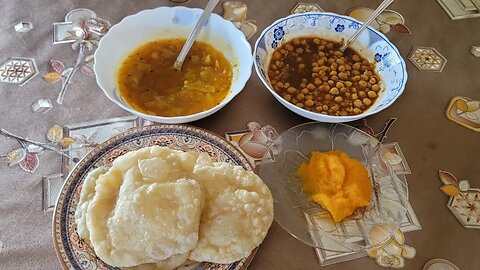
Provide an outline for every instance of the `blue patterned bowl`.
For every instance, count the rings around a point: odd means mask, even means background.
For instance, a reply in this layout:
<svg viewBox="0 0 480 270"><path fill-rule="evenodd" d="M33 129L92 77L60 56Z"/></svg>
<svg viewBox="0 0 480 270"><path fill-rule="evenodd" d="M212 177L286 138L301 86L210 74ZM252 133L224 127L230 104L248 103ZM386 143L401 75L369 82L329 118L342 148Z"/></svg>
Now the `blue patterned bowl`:
<svg viewBox="0 0 480 270"><path fill-rule="evenodd" d="M333 116L320 114L302 109L283 99L271 86L267 76L269 63L275 48L296 37L316 36L329 40L339 42L347 39L360 27L362 23L350 17L332 13L318 12L310 12L299 14L294 14L276 21L262 32L255 45L254 52L254 64L257 74L267 88L279 102L292 111L302 116L316 121L333 123L353 121L379 112L393 104L396 99L403 93L407 79L407 74L405 62L397 49L384 35L369 26L350 47L355 50L370 62L376 61L376 71L380 75L383 89L377 100L369 109L358 115L350 116Z"/></svg>

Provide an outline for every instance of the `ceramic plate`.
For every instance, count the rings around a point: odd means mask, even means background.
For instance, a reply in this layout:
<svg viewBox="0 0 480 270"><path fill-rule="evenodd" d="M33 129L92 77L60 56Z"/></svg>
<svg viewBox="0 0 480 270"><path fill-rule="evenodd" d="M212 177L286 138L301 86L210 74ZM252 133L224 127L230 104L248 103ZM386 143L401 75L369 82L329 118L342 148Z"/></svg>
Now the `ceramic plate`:
<svg viewBox="0 0 480 270"><path fill-rule="evenodd" d="M189 126L175 125L157 125L134 128L115 136L98 146L82 159L67 178L61 191L55 209L53 224L53 230L54 246L58 257L64 269L86 269L90 270L101 269L119 269L108 265L97 258L92 249L78 236L75 221L75 212L79 198L82 184L89 171L101 166L110 165L115 158L126 153L143 147L157 145L187 151L207 152L215 161L222 161L242 166L248 170L253 170L252 166L242 154L222 138L205 130ZM226 265L202 263L188 269L203 270L209 269L222 270L238 270L245 269L255 254L255 249L250 256L234 263Z"/></svg>

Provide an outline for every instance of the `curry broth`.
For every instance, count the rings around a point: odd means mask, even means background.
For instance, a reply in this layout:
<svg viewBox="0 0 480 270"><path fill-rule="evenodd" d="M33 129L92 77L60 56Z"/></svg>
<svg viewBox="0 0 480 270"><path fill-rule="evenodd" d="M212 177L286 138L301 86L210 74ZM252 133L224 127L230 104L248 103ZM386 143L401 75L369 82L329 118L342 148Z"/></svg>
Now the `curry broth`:
<svg viewBox="0 0 480 270"><path fill-rule="evenodd" d="M174 70L173 65L186 39L166 39L148 43L138 48L125 59L117 73L117 86L121 96L130 106L143 113L169 117L190 115L207 110L217 105L228 95L232 81L232 67L230 63L222 54L206 43L195 41L184 63L181 71Z"/></svg>

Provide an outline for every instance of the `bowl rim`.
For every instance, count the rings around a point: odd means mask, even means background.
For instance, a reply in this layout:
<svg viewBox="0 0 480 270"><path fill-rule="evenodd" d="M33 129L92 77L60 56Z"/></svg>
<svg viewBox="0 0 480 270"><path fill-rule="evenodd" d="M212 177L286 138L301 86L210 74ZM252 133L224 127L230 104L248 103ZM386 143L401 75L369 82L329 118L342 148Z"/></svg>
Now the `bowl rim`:
<svg viewBox="0 0 480 270"><path fill-rule="evenodd" d="M252 74L253 58L245 58L244 62L248 60L247 65L246 81L239 81L239 90L236 94L232 94L232 85L227 95L220 103L210 109L193 114L182 116L167 117L148 114L138 111L115 99L116 87L114 87L113 95L110 94L100 82L99 76L95 77L97 84L108 99L123 109L131 113L156 122L175 124L186 123L198 120L209 116L224 107L244 89ZM164 6L155 8L145 9L136 13L125 16L117 23L110 28L106 35L101 38L99 42L98 47L95 51L94 56L95 60L101 52L102 44L105 44L106 37L111 33L115 33L121 27L134 17L141 17L144 13L155 12L159 12L163 10L188 10L199 13L203 12L205 10L198 8L192 8L181 6L170 7ZM212 13L210 16L225 22L226 29L223 31L232 31L240 37L238 44L246 48L251 55L252 51L252 47L242 32L231 22L225 19L216 13ZM98 66L95 61L93 69L96 75L98 70Z"/></svg>
<svg viewBox="0 0 480 270"><path fill-rule="evenodd" d="M387 104L380 109L375 111L373 110L368 110L360 114L351 116L338 116L326 115L309 111L294 105L286 101L272 89L269 83L260 75L260 71L256 60L253 64L257 75L264 85L275 98L284 106L293 112L301 116L317 121L323 121L332 123L352 121L375 114L384 110L392 105L396 99L398 99L403 93L408 79L408 75L405 61L401 55L397 47L382 33L370 26L366 26L368 30L373 32L379 36L384 41L388 44L399 57L403 72L404 77L396 98L391 103ZM304 13L293 14L277 19L263 30L258 37L254 45L253 60L256 57L260 41L265 34L278 24L283 21L296 17L300 17L310 15L320 15L338 17L363 25L364 23L352 17L331 12L306 12ZM298 108L299 112L293 110ZM324 119L319 120L319 116Z"/></svg>

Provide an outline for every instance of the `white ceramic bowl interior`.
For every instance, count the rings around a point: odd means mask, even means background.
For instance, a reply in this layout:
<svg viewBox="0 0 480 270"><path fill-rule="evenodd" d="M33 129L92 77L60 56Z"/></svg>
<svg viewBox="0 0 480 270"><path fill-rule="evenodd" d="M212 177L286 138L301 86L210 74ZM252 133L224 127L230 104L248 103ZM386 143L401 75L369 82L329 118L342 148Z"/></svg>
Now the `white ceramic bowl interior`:
<svg viewBox="0 0 480 270"><path fill-rule="evenodd" d="M187 38L204 10L181 7L160 7L155 9L145 10L133 15L125 17L121 22L112 27L109 31L101 40L95 55L95 63L94 68L98 84L109 99L124 109L143 118L156 122L167 123L184 123L194 121L208 116L219 110L235 97L244 87L251 74L251 70L253 62L251 55L251 47L242 33L230 22L215 14L211 15L197 40L202 41L209 44L222 53L232 65L233 76L231 89L227 97L218 105L208 110L193 115L174 117L163 117L145 114L137 111L130 106L122 99L116 88L116 74L121 64L129 54L140 46L154 40L174 38Z"/></svg>
<svg viewBox="0 0 480 270"><path fill-rule="evenodd" d="M285 100L271 87L267 74L271 57L275 49L282 44L296 37L317 36L329 40L339 42L343 39L346 40L360 27L362 23L350 17L329 13L308 12L310 13L294 14L276 21L262 32L255 44L254 53L254 63L257 74L267 88L279 102L292 111L302 116L316 121L333 123L353 121L376 113L390 106L403 92L407 79L405 62L397 49L384 35L372 28L368 27L351 46L356 51L369 61L376 61L376 70L382 81L382 91L375 103L369 109L358 115L352 116L333 116L321 114L302 109Z"/></svg>

